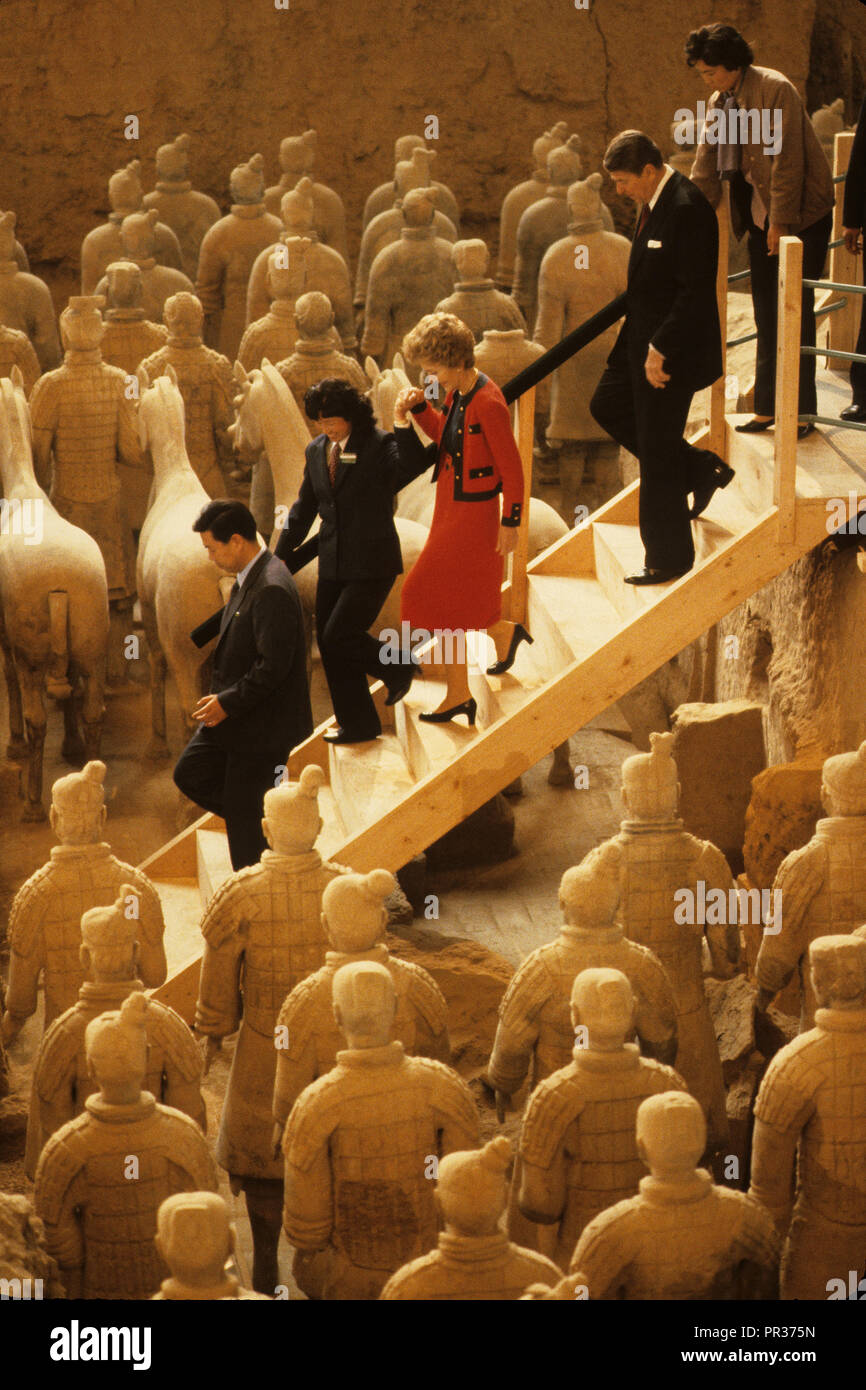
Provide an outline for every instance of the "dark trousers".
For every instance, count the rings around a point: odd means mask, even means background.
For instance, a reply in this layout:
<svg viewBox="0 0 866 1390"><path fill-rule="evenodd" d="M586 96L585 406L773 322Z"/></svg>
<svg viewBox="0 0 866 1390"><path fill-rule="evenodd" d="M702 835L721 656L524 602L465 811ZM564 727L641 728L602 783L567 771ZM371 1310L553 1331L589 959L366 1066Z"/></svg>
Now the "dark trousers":
<svg viewBox="0 0 866 1390"><path fill-rule="evenodd" d="M368 686L367 675L393 685L398 667L381 662L381 643L366 631L376 618L394 581L393 577L343 581L319 578L316 596L316 630L319 649L338 726L356 738L375 738L381 731L381 724Z"/></svg>
<svg viewBox="0 0 866 1390"><path fill-rule="evenodd" d="M590 402L591 415L610 436L638 458L640 466L639 523L648 568L664 570L688 570L694 562L694 548L688 511L687 495L706 482L718 461L714 453L691 446L682 438L694 390L670 381L662 388L652 388L641 369L639 374L625 367L608 365Z"/></svg>
<svg viewBox="0 0 866 1390"><path fill-rule="evenodd" d="M225 819L232 866L235 870L257 863L267 845L261 827L264 793L282 780L280 770L287 762L286 752L255 745L238 750L227 750L215 741L209 729L198 729L178 759L173 775L175 783L187 797L202 808Z"/></svg>
<svg viewBox="0 0 866 1390"><path fill-rule="evenodd" d="M850 366L850 380L852 392L852 402L866 409L866 363L852 362ZM863 308L863 303L866 296L858 295L857 298L860 302L860 324L858 336L854 351L860 354L866 354L866 313Z"/></svg>
<svg viewBox="0 0 866 1390"><path fill-rule="evenodd" d="M752 221L748 236L752 297L757 333L754 402L755 415L775 416L775 400L779 257L767 255L767 230L759 229ZM832 214L827 215L798 234L803 244L803 278L818 279L822 274L832 227ZM800 357L799 391L798 406L800 414L817 413L816 379L816 357L808 355ZM815 346L816 326L813 289L804 289L802 297L802 318L801 343L807 346Z"/></svg>

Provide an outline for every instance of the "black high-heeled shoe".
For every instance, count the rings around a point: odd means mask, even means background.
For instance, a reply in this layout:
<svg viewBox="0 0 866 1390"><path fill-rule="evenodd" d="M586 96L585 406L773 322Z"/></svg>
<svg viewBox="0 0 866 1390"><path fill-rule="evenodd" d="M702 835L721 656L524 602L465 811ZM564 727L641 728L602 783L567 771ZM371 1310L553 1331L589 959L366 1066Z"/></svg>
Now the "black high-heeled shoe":
<svg viewBox="0 0 866 1390"><path fill-rule="evenodd" d="M487 675L500 675L506 673L512 666L519 646L522 641L532 644L534 640L521 623L516 623L513 631L509 649L504 659L497 661L487 668Z"/></svg>
<svg viewBox="0 0 866 1390"><path fill-rule="evenodd" d="M766 420L760 420L754 417L742 424L734 426L736 432L745 433L756 433L763 432L774 426L776 418L772 417Z"/></svg>
<svg viewBox="0 0 866 1390"><path fill-rule="evenodd" d="M476 700L471 697L469 699L444 711L432 712L421 712L418 716L419 720L430 723L441 723L448 722L458 715L465 714L467 718L469 726L475 726L477 707Z"/></svg>

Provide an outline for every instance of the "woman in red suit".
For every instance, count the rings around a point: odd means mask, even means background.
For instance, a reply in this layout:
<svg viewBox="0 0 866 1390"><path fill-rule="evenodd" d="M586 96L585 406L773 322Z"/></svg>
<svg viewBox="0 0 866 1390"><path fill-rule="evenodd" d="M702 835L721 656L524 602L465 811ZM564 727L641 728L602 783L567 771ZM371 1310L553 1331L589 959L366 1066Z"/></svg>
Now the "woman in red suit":
<svg viewBox="0 0 866 1390"><path fill-rule="evenodd" d="M431 633L487 630L499 658L487 671L499 675L511 668L520 640L533 641L524 627L501 619L501 591L504 557L515 548L520 520L524 486L522 464L512 431L509 410L497 385L474 367L474 335L455 315L438 312L424 316L404 341L403 354L436 380L446 393L446 416L429 405L422 389L408 388L395 400L395 431L404 471L417 476L427 468L435 454L435 506L429 538L402 588L401 620ZM461 712L474 724L477 704L470 696L466 660L453 660L454 641L445 653L446 694L437 710L419 716L430 722L446 722ZM435 444L426 451L407 419L409 410Z"/></svg>

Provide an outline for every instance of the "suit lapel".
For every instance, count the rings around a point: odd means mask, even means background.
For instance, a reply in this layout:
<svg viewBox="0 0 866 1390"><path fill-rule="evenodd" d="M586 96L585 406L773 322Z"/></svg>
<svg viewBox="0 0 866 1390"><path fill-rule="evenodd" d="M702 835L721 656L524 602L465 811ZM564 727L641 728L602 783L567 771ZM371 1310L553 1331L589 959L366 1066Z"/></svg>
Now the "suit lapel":
<svg viewBox="0 0 866 1390"><path fill-rule="evenodd" d="M243 584L226 605L221 622L220 635L217 645L217 650L229 628L231 622L248 597L270 556L270 550L265 550L256 561Z"/></svg>
<svg viewBox="0 0 866 1390"><path fill-rule="evenodd" d="M351 468L357 466L357 464L345 464L343 461L343 453L346 452L360 454L353 434L350 435L341 451L340 459L337 466L333 490L335 494L339 490Z"/></svg>
<svg viewBox="0 0 866 1390"><path fill-rule="evenodd" d="M638 265L646 251L651 234L663 225L674 188L680 176L675 170L662 190L656 203L650 212L647 221L640 234L633 242L628 268L628 279L632 278Z"/></svg>

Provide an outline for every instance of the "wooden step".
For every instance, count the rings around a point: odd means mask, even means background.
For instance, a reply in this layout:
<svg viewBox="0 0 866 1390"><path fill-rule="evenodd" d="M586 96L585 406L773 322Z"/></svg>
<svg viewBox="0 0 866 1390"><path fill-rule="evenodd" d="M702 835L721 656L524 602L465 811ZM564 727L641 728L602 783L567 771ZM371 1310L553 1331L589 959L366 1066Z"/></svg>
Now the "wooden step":
<svg viewBox="0 0 866 1390"><path fill-rule="evenodd" d="M416 680L408 695L395 706L396 735L411 776L417 781L446 766L461 754L466 745L466 720L460 716L456 721L445 724L432 724L419 721L418 713L437 708L445 694L445 682L422 680Z"/></svg>
<svg viewBox="0 0 866 1390"><path fill-rule="evenodd" d="M217 890L232 872L232 868L227 839L224 832L213 829L199 829L196 834L196 845L198 874L202 911L205 909Z"/></svg>
<svg viewBox="0 0 866 1390"><path fill-rule="evenodd" d="M593 527L597 576L604 595L622 619L631 620L652 606L664 586L637 586L624 583L625 577L644 568L645 554L638 527L601 523Z"/></svg>
<svg viewBox="0 0 866 1390"><path fill-rule="evenodd" d="M539 645L536 633L543 634L547 650L554 650L559 657L557 668L576 658L581 659L618 630L622 620L596 577L573 576L530 575L528 582L528 609L529 629Z"/></svg>
<svg viewBox="0 0 866 1390"><path fill-rule="evenodd" d="M391 734L382 734L378 739L355 745L329 745L330 785L343 823L349 833L356 833L368 827L392 808L396 801L413 789L414 780L409 770L397 737Z"/></svg>

